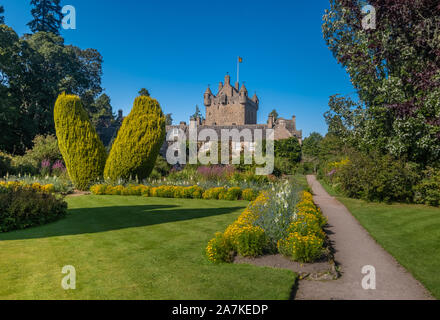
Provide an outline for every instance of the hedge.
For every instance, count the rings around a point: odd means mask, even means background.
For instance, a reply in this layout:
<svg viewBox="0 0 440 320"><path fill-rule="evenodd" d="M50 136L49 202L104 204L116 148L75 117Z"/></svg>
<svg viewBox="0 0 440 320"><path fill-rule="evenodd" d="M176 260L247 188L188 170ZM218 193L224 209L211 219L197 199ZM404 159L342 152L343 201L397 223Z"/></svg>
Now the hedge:
<svg viewBox="0 0 440 320"><path fill-rule="evenodd" d="M61 94L55 103L54 116L56 132L60 151L63 157L69 175L75 187L80 190L87 190L92 182L102 177L107 155L104 146L90 121L87 112L83 107L79 97L72 95Z"/></svg>
<svg viewBox="0 0 440 320"><path fill-rule="evenodd" d="M112 147L105 167L104 174L105 178L115 181L121 178L126 180L133 178L144 179L148 177L153 169L156 160L165 137L165 117L158 102L156 100L146 96L140 96L135 99L133 108L131 112L124 120Z"/></svg>
<svg viewBox="0 0 440 320"><path fill-rule="evenodd" d="M230 188L222 187L207 189L206 190L197 185L185 187L186 186L177 186L165 185L156 187L141 185L132 185L124 186L120 185L114 186L106 184L99 184L91 186L90 191L95 195L128 195L154 197L171 198L205 199L218 200L244 200L253 201L258 195L258 191L250 189L242 189L238 187L232 187Z"/></svg>

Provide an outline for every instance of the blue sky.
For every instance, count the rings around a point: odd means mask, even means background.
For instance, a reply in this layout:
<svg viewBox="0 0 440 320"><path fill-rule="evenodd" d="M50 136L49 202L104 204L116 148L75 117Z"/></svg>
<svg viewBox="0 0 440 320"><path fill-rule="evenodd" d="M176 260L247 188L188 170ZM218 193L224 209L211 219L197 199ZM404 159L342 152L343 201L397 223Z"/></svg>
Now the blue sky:
<svg viewBox="0 0 440 320"><path fill-rule="evenodd" d="M67 44L73 44L83 48L96 48L103 56L103 86L110 97L115 111L122 108L127 115L139 89L145 86L154 98L158 99L165 113L173 113L174 122L187 121L198 103L204 112L203 94L209 83L215 94L219 83L228 71L235 83L237 55L245 58L240 70L240 81L244 81L251 96L256 91L260 99L258 123L266 123L269 112L275 108L281 116L288 118L296 114L298 128L303 130L305 137L315 130L325 135L327 129L323 116L328 107L328 97L333 94L351 94L355 92L344 69L338 65L326 46L321 32L322 18L325 9L329 7L329 0L300 1L296 0L246 1L191 1L87 0L62 0L62 5L74 5L77 15L77 29L61 31ZM31 19L29 0L0 0L5 9L6 24L11 25L19 35L30 32L26 25Z"/></svg>

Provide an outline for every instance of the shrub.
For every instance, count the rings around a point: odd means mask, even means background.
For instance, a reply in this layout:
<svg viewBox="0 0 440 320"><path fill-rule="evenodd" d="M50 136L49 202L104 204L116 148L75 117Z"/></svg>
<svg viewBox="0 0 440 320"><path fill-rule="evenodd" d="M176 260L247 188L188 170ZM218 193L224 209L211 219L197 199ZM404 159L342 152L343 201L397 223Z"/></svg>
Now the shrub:
<svg viewBox="0 0 440 320"><path fill-rule="evenodd" d="M0 152L0 177L2 177L9 173L12 174L11 158L7 155Z"/></svg>
<svg viewBox="0 0 440 320"><path fill-rule="evenodd" d="M388 155L383 156L376 154L365 155L360 153L353 153L350 157L350 161L345 162L328 172L327 178L332 184L349 197L364 199L368 201L381 201L390 202L394 201L411 202L413 198L413 187L418 181L418 171L413 164L404 162L403 160L396 160Z"/></svg>
<svg viewBox="0 0 440 320"><path fill-rule="evenodd" d="M111 149L104 171L104 176L112 180L123 179L128 179L136 177L141 180L147 178L152 171L161 147L165 137L165 117L162 112L160 105L156 100L146 96L140 96L135 99L133 108L129 115L125 118Z"/></svg>
<svg viewBox="0 0 440 320"><path fill-rule="evenodd" d="M242 191L242 199L244 200L251 201L255 200L256 196L257 196L256 191L255 193L253 189L249 189L249 188Z"/></svg>
<svg viewBox="0 0 440 320"><path fill-rule="evenodd" d="M242 192L241 188L237 187L232 187L228 189L224 196L224 200L239 200L241 197L242 196Z"/></svg>
<svg viewBox="0 0 440 320"><path fill-rule="evenodd" d="M87 190L91 182L101 177L104 169L106 158L106 151L93 126L90 121L87 113L83 107L79 97L71 95L61 94L56 101L54 113L56 131L60 150L64 160L69 175L75 187L81 190Z"/></svg>
<svg viewBox="0 0 440 320"><path fill-rule="evenodd" d="M290 233L286 239L280 239L278 242L278 249L280 253L290 258L295 261L304 262L312 262L320 257L322 253L323 239L313 234L308 235L304 236L297 232L293 232L295 233Z"/></svg>
<svg viewBox="0 0 440 320"><path fill-rule="evenodd" d="M434 206L440 206L440 173L439 169L429 167L423 173L424 177L414 188L414 202L421 204L424 204Z"/></svg>
<svg viewBox="0 0 440 320"><path fill-rule="evenodd" d="M203 194L203 199L211 199L218 200L220 199L220 195L226 193L226 189L223 187L216 187L218 188L213 188L206 190Z"/></svg>
<svg viewBox="0 0 440 320"><path fill-rule="evenodd" d="M46 191L30 187L25 187L17 185L8 188L0 185L0 232L6 232L18 229L22 229L34 226L45 224L56 220L66 215L67 209L67 203Z"/></svg>
<svg viewBox="0 0 440 320"><path fill-rule="evenodd" d="M240 229L236 239L237 245L236 249L238 254L244 257L255 257L259 256L263 254L264 250L267 246L267 238L265 233L263 229L259 227L248 226Z"/></svg>
<svg viewBox="0 0 440 320"><path fill-rule="evenodd" d="M34 166L38 167L42 162L46 160L51 163L55 163L57 161L62 160L62 156L58 146L58 142L56 136L52 135L37 135L33 141L33 145L32 149L26 151L25 158Z"/></svg>
<svg viewBox="0 0 440 320"><path fill-rule="evenodd" d="M233 262L234 253L232 245L228 238L227 238L221 233L217 233L214 239L210 240L206 248L206 253L208 260L215 263L226 262Z"/></svg>

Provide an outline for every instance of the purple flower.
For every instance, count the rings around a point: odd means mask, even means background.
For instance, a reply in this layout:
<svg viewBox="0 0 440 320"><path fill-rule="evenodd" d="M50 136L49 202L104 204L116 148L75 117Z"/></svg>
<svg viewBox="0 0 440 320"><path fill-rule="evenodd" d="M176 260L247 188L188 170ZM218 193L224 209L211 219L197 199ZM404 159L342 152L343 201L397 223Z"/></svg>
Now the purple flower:
<svg viewBox="0 0 440 320"><path fill-rule="evenodd" d="M225 178L230 175L234 173L235 170L233 166L223 166L217 165L215 166L208 167L206 166L202 166L197 169L197 172L205 178L208 179L217 179Z"/></svg>
<svg viewBox="0 0 440 320"><path fill-rule="evenodd" d="M63 163L61 162L63 161L58 160L53 164L52 169L53 170L57 170L64 171L65 169L65 167Z"/></svg>
<svg viewBox="0 0 440 320"><path fill-rule="evenodd" d="M50 168L51 164L49 160L45 159L47 160L43 160L41 164L41 168L45 169Z"/></svg>

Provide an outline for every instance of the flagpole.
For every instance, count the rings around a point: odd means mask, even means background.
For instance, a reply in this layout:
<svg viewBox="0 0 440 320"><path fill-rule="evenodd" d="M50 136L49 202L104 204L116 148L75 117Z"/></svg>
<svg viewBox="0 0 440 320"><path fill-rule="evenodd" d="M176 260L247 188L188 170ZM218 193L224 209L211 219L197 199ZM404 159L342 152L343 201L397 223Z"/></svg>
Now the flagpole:
<svg viewBox="0 0 440 320"><path fill-rule="evenodd" d="M237 81L239 84L239 67L240 63L239 59L241 58L237 57Z"/></svg>

